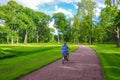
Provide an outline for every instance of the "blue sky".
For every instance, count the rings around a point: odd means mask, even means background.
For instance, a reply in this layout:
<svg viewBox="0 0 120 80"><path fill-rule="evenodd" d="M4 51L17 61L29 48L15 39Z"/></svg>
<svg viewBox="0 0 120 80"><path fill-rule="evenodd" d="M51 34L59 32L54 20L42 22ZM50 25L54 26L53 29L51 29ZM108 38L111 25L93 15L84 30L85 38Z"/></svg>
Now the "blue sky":
<svg viewBox="0 0 120 80"><path fill-rule="evenodd" d="M77 8L77 3L81 1L79 0L14 0L16 1L20 4L26 7L28 7L34 10L39 11L45 12L47 14L53 16L51 15L58 12L62 12L68 17L72 17L76 14L77 10L78 6ZM96 9L96 16L99 16L101 9L105 7L104 2L104 0L92 0L95 1L97 4L95 11ZM0 5L6 4L9 0L0 0Z"/></svg>
<svg viewBox="0 0 120 80"><path fill-rule="evenodd" d="M42 11L50 15L54 14L52 13L62 12L68 17L73 17L73 15L75 15L77 11L76 6L74 6L78 4L76 3L69 3L62 2L55 4L51 4L47 3L40 5L38 9L40 11Z"/></svg>

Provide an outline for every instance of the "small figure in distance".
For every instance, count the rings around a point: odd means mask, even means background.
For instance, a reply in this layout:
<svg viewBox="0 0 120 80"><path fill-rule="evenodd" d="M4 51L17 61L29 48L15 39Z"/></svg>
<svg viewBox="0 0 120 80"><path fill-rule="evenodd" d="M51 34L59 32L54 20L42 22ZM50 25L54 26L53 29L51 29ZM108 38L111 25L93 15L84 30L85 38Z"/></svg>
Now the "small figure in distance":
<svg viewBox="0 0 120 80"><path fill-rule="evenodd" d="M68 61L69 52L69 48L66 43L66 41L62 47L62 54L63 56L62 63L63 65L65 60Z"/></svg>

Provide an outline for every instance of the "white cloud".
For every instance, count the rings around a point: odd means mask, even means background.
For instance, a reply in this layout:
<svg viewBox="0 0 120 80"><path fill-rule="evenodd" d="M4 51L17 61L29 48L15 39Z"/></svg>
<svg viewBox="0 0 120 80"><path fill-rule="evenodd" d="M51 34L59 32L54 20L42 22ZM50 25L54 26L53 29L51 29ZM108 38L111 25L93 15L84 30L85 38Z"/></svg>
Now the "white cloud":
<svg viewBox="0 0 120 80"><path fill-rule="evenodd" d="M52 28L54 27L54 21L52 21L49 23L49 27Z"/></svg>
<svg viewBox="0 0 120 80"><path fill-rule="evenodd" d="M78 9L78 5L77 4L73 4L73 6L77 9Z"/></svg>
<svg viewBox="0 0 120 80"><path fill-rule="evenodd" d="M73 14L74 12L70 10L67 10L63 8L59 8L56 4L60 2L72 3L76 2L80 2L82 0L16 0L18 3L26 7L28 7L35 10L38 10L39 6L40 5L46 3L54 4L55 6L55 11L47 10L43 10L45 11L49 14L52 15L53 13L62 12L68 16L71 16L69 17L73 16ZM97 3L96 14L98 17L99 15L101 10L99 10L103 8L107 5L104 4L105 0L92 0L95 1ZM0 4L2 5L7 3L9 0L0 0ZM73 6L75 6L76 10L78 8L77 4L73 4Z"/></svg>
<svg viewBox="0 0 120 80"><path fill-rule="evenodd" d="M55 4L55 10L59 9L58 8L57 4L56 6Z"/></svg>
<svg viewBox="0 0 120 80"><path fill-rule="evenodd" d="M97 3L98 6L99 3L103 3L104 5L105 1L106 0L91 0Z"/></svg>
<svg viewBox="0 0 120 80"><path fill-rule="evenodd" d="M71 11L70 10L66 10L62 8L58 8L56 5L56 9L57 8L54 13L61 12L70 17L74 16L73 15Z"/></svg>
<svg viewBox="0 0 120 80"><path fill-rule="evenodd" d="M97 6L94 11L96 15L96 16L100 16L100 13L102 9L106 7L107 6L103 3L98 2L97 5Z"/></svg>
<svg viewBox="0 0 120 80"><path fill-rule="evenodd" d="M38 5L40 5L46 3L52 3L53 4L61 2L71 3L74 2L79 2L81 0L33 0L35 1L31 0L15 0L22 5L25 5L23 6L28 7L35 10L38 9Z"/></svg>
<svg viewBox="0 0 120 80"><path fill-rule="evenodd" d="M61 2L71 3L74 2L80 2L82 0L33 0L35 1L31 0L15 0L22 5L24 5L25 6L36 10L38 8L38 4L39 5L46 3L52 3L53 4ZM78 7L76 6L75 6L76 8Z"/></svg>
<svg viewBox="0 0 120 80"><path fill-rule="evenodd" d="M15 0L18 2L22 5L26 7L28 7L32 9L37 9L37 7L39 3L39 1L37 0L31 1L33 0Z"/></svg>
<svg viewBox="0 0 120 80"><path fill-rule="evenodd" d="M105 4L101 3L100 4L99 2L98 7L103 8L107 7L106 6Z"/></svg>
<svg viewBox="0 0 120 80"><path fill-rule="evenodd" d="M95 14L96 16L100 16L101 9L97 7L97 8L94 9Z"/></svg>
<svg viewBox="0 0 120 80"><path fill-rule="evenodd" d="M5 24L5 20L1 20L0 18L0 26L4 26Z"/></svg>
<svg viewBox="0 0 120 80"><path fill-rule="evenodd" d="M0 0L0 5L3 5L8 4L6 3L10 0Z"/></svg>
<svg viewBox="0 0 120 80"><path fill-rule="evenodd" d="M58 1L69 3L76 2L80 2L82 0L60 0Z"/></svg>
<svg viewBox="0 0 120 80"><path fill-rule="evenodd" d="M119 11L120 9L120 4L118 7Z"/></svg>
<svg viewBox="0 0 120 80"><path fill-rule="evenodd" d="M38 5L46 3L50 3L55 1L53 0L15 0L22 5L25 5L23 6L28 7L35 10L38 9Z"/></svg>
<svg viewBox="0 0 120 80"><path fill-rule="evenodd" d="M49 28L53 28L55 31L54 35L55 33L57 36L58 32L57 30L54 26L54 20L52 20L49 24Z"/></svg>

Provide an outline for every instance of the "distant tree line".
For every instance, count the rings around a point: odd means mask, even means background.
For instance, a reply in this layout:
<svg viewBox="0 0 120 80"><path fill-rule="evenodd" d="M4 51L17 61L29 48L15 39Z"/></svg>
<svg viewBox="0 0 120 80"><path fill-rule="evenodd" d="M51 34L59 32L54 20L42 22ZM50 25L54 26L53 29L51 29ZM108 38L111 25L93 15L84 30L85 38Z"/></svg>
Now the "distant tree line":
<svg viewBox="0 0 120 80"><path fill-rule="evenodd" d="M96 4L94 1L90 0L80 0L82 1L78 3L78 7L76 15L74 15L74 18L66 18L65 14L60 12L58 13L53 14L53 16L46 15L45 13L41 12L35 11L26 7L24 7L15 2L16 1L10 0L7 5L0 6L0 20L5 20L5 26L0 26L0 43L29 43L47 42L56 41L61 42L65 41L66 42L83 43L87 43L92 44L97 42L98 43L116 43L117 46L120 47L120 11L118 8L120 1L118 0L105 0L106 7L101 11L99 21L97 21L95 20L96 14L95 16L96 10ZM54 29L48 27L48 23L53 19L54 19L54 26L56 29L58 33L57 35L53 35Z"/></svg>

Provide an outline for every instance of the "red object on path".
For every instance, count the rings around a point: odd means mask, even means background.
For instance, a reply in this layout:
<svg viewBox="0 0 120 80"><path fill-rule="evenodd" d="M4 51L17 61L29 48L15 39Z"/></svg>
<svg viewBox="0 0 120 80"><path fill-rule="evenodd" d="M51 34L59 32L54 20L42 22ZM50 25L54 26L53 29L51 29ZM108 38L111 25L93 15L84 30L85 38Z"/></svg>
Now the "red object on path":
<svg viewBox="0 0 120 80"><path fill-rule="evenodd" d="M94 50L86 46L81 45L78 50L77 50L72 54L69 56L69 59L70 61L64 63L66 64L62 64L61 60L59 60L49 65L31 73L18 79L19 80L104 80L104 78L102 70L99 59Z"/></svg>

